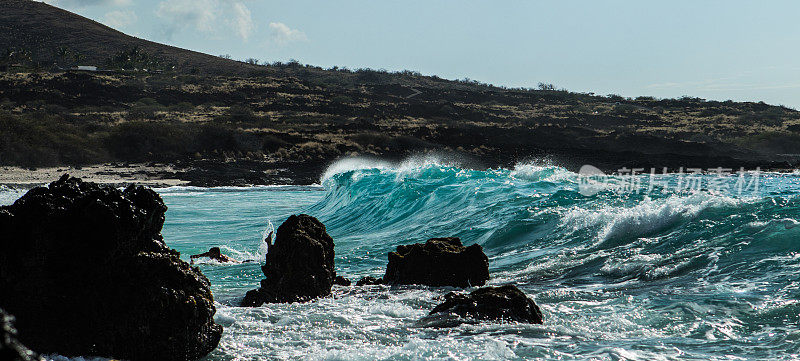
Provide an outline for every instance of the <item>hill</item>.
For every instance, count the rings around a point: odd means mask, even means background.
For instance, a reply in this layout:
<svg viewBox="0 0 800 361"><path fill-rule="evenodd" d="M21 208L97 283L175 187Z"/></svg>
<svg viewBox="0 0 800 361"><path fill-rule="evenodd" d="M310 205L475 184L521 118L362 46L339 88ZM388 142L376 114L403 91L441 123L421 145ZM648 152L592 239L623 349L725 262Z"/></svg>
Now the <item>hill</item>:
<svg viewBox="0 0 800 361"><path fill-rule="evenodd" d="M604 169L664 167L710 167L788 169L800 158L800 112L784 107L752 102L720 102L688 97L678 99L628 98L568 92L543 83L536 89L508 89L467 80L453 81L408 71L392 73L367 69L325 69L296 63L256 65L194 52L131 37L90 20L42 3L22 0L0 1L0 53L8 68L0 74L0 165L32 167L140 162L170 164L171 175L201 185L285 183L314 183L329 162L344 156L363 155L394 159L427 152L447 154L476 166L512 166L517 162L541 158L573 169L588 163ZM105 67L112 72L77 72L57 70L78 63Z"/></svg>
<svg viewBox="0 0 800 361"><path fill-rule="evenodd" d="M48 70L53 64L67 66L78 64L104 66L110 59L133 49L138 49L151 56L175 67L174 71L189 72L240 74L255 71L264 72L264 69L248 64L153 42L130 36L99 23L81 16L38 1L26 0L3 0L0 4L0 42L2 50L19 51L33 63Z"/></svg>

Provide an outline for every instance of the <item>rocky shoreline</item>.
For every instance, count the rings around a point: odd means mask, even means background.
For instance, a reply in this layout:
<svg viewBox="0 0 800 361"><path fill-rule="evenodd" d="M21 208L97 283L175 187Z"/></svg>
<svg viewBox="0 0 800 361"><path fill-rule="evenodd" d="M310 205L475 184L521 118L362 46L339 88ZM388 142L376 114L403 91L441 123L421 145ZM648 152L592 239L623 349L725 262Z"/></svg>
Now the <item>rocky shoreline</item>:
<svg viewBox="0 0 800 361"><path fill-rule="evenodd" d="M291 185L310 185L319 184L321 175L335 160L328 162L294 163L234 162L224 162L206 161L199 163L185 164L135 163L126 164L114 163L76 167L67 166L38 168L0 167L0 185L9 187L27 189L47 184L64 173L68 173L87 181L117 187L125 187L135 184L158 188L177 186L217 187L224 186ZM797 170L785 164L764 164L751 162L737 163L724 162L714 166L727 167L736 170L743 166L745 170L759 169L765 172L792 173ZM465 161L475 168L482 169L493 167L513 168L515 164L487 163L476 161ZM651 164L650 162L644 163L629 162L619 167L651 169L642 164ZM599 169L609 174L619 170L610 164L600 164ZM578 171L582 164L564 164L568 170ZM688 162L683 165L684 169L692 168L694 163ZM651 163L659 172L664 167ZM669 168L669 172L675 172L678 168ZM494 164L489 167L484 164Z"/></svg>
<svg viewBox="0 0 800 361"><path fill-rule="evenodd" d="M265 276L259 289L248 291L239 305L245 307L258 307L266 303L282 303L305 302L331 295L332 284L350 286L350 281L336 275L334 260L334 241L320 221L309 215L301 214L291 216L278 228L275 243L270 245L262 270ZM398 246L396 251L387 254L388 264L383 279L365 277L357 282L356 287L383 284L391 286L411 285L464 288L483 286L490 277L488 259L480 245L474 244L465 248L458 237L434 238L422 243ZM462 322L501 321L543 324L543 315L533 300L513 285L508 284L498 287L481 287L468 294L450 292L444 296L444 302L432 309L429 316L440 317L450 317L447 323L429 323L438 327L454 326Z"/></svg>
<svg viewBox="0 0 800 361"><path fill-rule="evenodd" d="M65 173L96 183L118 187L124 187L135 184L158 188L177 186L192 186L205 187L271 185L309 185L319 183L319 177L329 163L311 164L269 163L249 161L223 162L211 161L202 161L188 164L136 163L110 163L77 167L73 166L30 168L8 166L0 167L0 185L25 189L45 185Z"/></svg>
<svg viewBox="0 0 800 361"><path fill-rule="evenodd" d="M222 335L222 327L214 322L215 308L209 282L199 269L179 259L179 253L167 247L160 233L167 208L159 196L149 188L132 185L123 190L65 175L47 186L34 188L11 205L0 207L0 232L6 235L0 260L0 285L5 291L0 297L0 308L16 316L19 335L10 323L11 318L3 312L4 348L25 359L36 359L36 352L74 356L95 356L142 360L197 360L215 349ZM312 216L302 214L289 217L276 231L274 244L268 236L269 251L262 267L265 278L258 289L247 292L241 306L258 307L265 303L307 302L330 295L333 284L350 287L350 280L337 276L334 261L334 242L322 223ZM466 288L484 285L489 278L488 259L479 245L463 246L458 238L433 238L424 243L401 246L387 255L388 265L383 279L360 280L355 287L373 284L443 286ZM444 302L430 311L429 318L445 317L446 323L421 320L430 326L447 327L463 322L489 321L543 323L541 311L531 298L511 284L498 287L482 287L467 294L451 292L444 296Z"/></svg>

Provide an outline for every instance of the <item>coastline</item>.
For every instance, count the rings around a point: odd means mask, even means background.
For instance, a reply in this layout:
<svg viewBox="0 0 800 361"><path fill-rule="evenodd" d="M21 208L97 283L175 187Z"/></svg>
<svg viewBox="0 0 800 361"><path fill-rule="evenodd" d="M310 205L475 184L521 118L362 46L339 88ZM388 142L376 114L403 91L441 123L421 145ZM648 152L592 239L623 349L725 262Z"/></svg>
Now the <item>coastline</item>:
<svg viewBox="0 0 800 361"><path fill-rule="evenodd" d="M359 342L370 346L358 351L375 358L402 352L391 345L420 344L409 353L443 355L457 349L466 358L484 359L486 355L466 353L484 349L487 335L508 332L508 354L526 358L545 358L533 348L513 347L512 342L523 346L534 335L557 333L561 330L588 335L585 348L574 349L574 340L555 337L540 337L546 348L576 356L596 355L597 347L624 347L631 344L642 345L642 358L651 358L663 350L664 338L688 343L680 352L697 356L719 351L717 343L710 350L692 343L696 335L658 328L671 306L692 301L683 294L699 295L726 301L721 311L680 325L691 328L690 322L722 323L731 313L750 312L749 304L738 302L726 278L735 272L760 282L775 277L771 269L751 266L781 256L797 228L796 217L775 206L768 188L754 201L731 202L711 194L698 195L667 191L654 198L608 195L582 198L561 191L575 186L571 180L556 176L539 183L540 177L517 178L509 172L460 172L456 169L420 176L407 183L394 182L398 174L416 174L392 166L387 171L375 172L375 177L346 177L342 190L324 198L324 194L201 190L189 197L183 190L162 195L171 208L164 225L164 241L183 255L195 254L217 246L240 261L263 256L254 246L263 244L265 221L280 221L300 209L326 220L336 236L338 275L354 280L370 275L381 275L390 251L433 235L464 237L498 255L489 287L518 281L520 291L538 303L545 321L541 326L489 322L456 328L437 328L444 319L429 315L450 289L433 287L395 288L371 284L362 289L333 286L333 295L314 302L270 304L255 312L238 306L248 287L260 287L261 262L231 265L213 263L196 265L207 275L224 332L219 345L206 359L219 360L239 357L282 358L317 351L337 342ZM747 327L765 327L765 332L739 333L736 343L762 339L772 324L753 318ZM758 301L768 302L791 288L790 279L753 296ZM750 237L755 248L767 242L779 245L758 254L744 245L742 251L725 253L719 249L735 249ZM612 330L621 320L631 326L609 338L609 333L586 331L598 324ZM531 213L519 206L543 204L548 208L531 223ZM778 203L792 205L792 188L775 182L783 190ZM100 173L101 167L78 169L111 182L121 178ZM105 171L129 171L139 165L107 165ZM783 348L756 350L752 356L780 354ZM642 314L653 315L655 326L637 324ZM572 302L579 304L582 317L575 321L575 308L561 306ZM709 282L693 281L694 273L716 277ZM777 305L767 311L780 315L793 311ZM610 254L597 263L591 258L599 249ZM345 314L360 318L361 322L336 322ZM672 332L662 337L642 336L642 329L648 332ZM778 272L792 269L794 258L779 265ZM458 340L442 345L438 339L459 335ZM307 207L317 199L324 199L325 207ZM716 273L718 263L735 269ZM181 174L181 170L164 167L160 171ZM651 305L655 296L668 306ZM530 240L534 234L546 234L548 238ZM425 205L408 213L409 204ZM264 320L264 313L284 317ZM609 292L595 292L621 286L626 288ZM492 217L488 227L485 215L490 208ZM295 336L301 334L305 343L299 346ZM556 202L541 202L541 194ZM22 177L33 171L17 169ZM569 274L566 285L559 276ZM380 336L384 342L369 343ZM552 247L554 241L567 247ZM242 340L256 340L252 346Z"/></svg>
<svg viewBox="0 0 800 361"><path fill-rule="evenodd" d="M132 184L143 185L151 187L163 187L189 185L189 181L174 177L175 171L173 167L166 165L131 164L127 165L104 164L81 167L48 167L32 169L8 166L0 167L0 185L16 188L30 188L48 184L58 179L65 173L91 182L119 187L124 187Z"/></svg>
<svg viewBox="0 0 800 361"><path fill-rule="evenodd" d="M276 167L276 164L265 163L249 164L236 164L207 162L201 166L181 166L172 164L138 163L127 164L111 163L75 167L69 166L30 168L11 166L0 166L0 186L22 189L29 189L37 186L46 185L58 179L65 174L95 183L123 187L135 184L158 188L179 186L216 187L234 186L238 187L284 185L316 185L327 167L321 164L290 167ZM798 169L792 168L767 166L759 168L761 172L783 174L796 174ZM602 170L608 175L615 171L610 168L603 166ZM666 174L677 174L677 169L670 168ZM497 165L483 168L514 168ZM753 166L744 168L749 171L757 168ZM566 166L569 170L577 172L574 167ZM221 172L225 173L226 177L220 177ZM703 174L711 174L704 169ZM328 166L337 163L333 160ZM261 176L252 177L255 173ZM733 172L739 171L736 167ZM527 164L520 162L516 164Z"/></svg>

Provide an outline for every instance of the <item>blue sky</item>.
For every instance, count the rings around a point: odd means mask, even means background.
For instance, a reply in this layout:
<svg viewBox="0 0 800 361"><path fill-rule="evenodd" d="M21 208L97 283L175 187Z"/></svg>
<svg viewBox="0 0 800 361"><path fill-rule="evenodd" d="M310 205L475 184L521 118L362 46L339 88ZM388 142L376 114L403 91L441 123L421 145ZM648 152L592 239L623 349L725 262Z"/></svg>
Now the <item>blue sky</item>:
<svg viewBox="0 0 800 361"><path fill-rule="evenodd" d="M315 1L247 0L49 0L45 2L73 11L135 36L216 55L227 54L239 59L256 58L268 62L293 59L313 65L396 70L409 69L453 79L469 78L499 85L535 87L541 81L574 91L635 96L677 97L687 95L719 100L747 100L781 104L800 109L800 1L595 1L454 1L425 0L389 1L363 0Z"/></svg>

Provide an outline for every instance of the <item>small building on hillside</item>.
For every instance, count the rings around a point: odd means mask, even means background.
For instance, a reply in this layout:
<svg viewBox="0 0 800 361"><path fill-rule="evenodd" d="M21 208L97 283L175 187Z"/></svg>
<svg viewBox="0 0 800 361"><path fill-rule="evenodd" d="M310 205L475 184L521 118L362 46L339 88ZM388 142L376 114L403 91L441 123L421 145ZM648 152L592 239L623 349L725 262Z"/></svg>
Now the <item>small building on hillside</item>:
<svg viewBox="0 0 800 361"><path fill-rule="evenodd" d="M91 71L93 72L98 70L99 69L95 66L91 66L80 65L76 66L75 70L84 71Z"/></svg>

